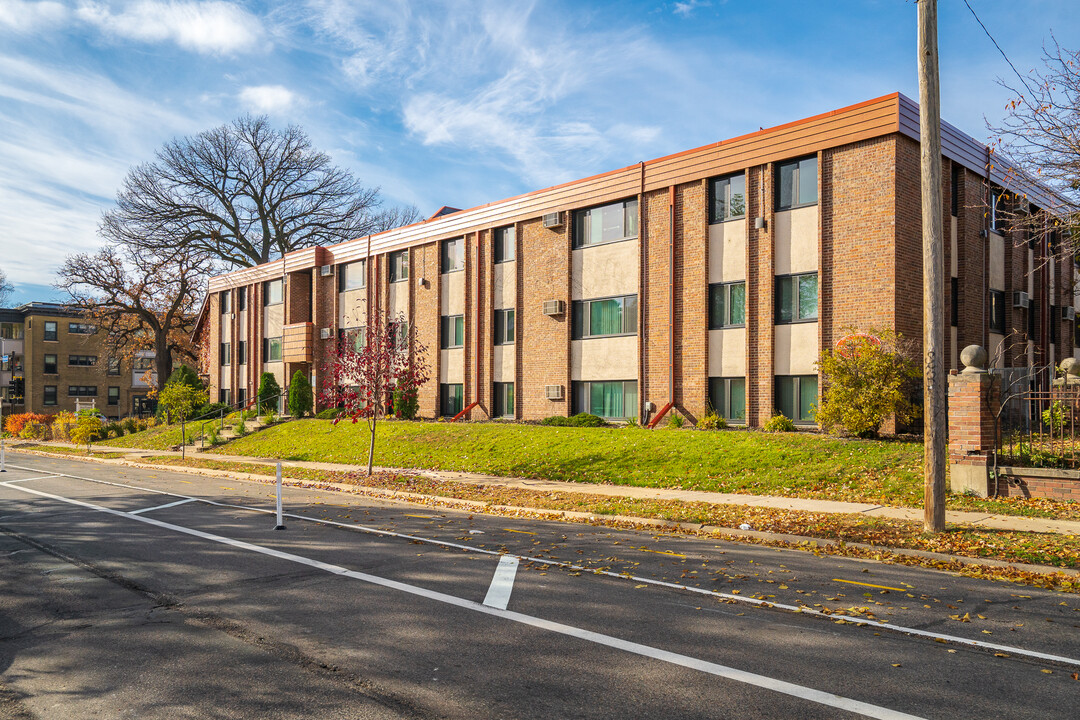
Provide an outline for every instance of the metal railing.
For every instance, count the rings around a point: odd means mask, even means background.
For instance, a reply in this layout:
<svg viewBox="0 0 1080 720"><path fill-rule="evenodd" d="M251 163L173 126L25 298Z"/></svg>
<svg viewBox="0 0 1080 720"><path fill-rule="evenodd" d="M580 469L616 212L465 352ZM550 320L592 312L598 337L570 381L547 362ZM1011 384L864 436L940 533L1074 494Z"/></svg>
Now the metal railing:
<svg viewBox="0 0 1080 720"><path fill-rule="evenodd" d="M186 424L202 423L199 428L199 434L190 436L191 443L198 441L201 448L206 448L207 428L207 421L217 420L219 431L224 431L226 417L237 411L244 413L254 410L257 416L259 411L266 405L273 403L276 408L281 408L282 399L287 397L288 390L284 390L277 394L262 398L256 397L249 400L229 404L225 407L220 407L210 412L190 419L181 418L181 440L180 447L182 458L186 458L186 447L189 439L186 432ZM248 422L242 414L241 422ZM266 414L278 414L276 410Z"/></svg>
<svg viewBox="0 0 1080 720"><path fill-rule="evenodd" d="M996 437L997 445L995 466L1007 465L1075 469L1080 466L1076 434L1080 428L1080 378L1063 378L1054 367L1016 368L992 371L1002 378L1000 406L997 410Z"/></svg>

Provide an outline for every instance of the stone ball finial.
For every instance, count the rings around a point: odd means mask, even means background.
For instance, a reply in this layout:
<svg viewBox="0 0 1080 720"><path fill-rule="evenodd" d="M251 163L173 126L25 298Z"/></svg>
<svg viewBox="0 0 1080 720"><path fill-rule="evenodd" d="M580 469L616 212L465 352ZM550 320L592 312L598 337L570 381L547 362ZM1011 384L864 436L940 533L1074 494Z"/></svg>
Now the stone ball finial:
<svg viewBox="0 0 1080 720"><path fill-rule="evenodd" d="M960 357L961 361L965 366L962 373L967 374L981 373L986 372L986 368L988 360L988 353L984 348L978 345L969 345L962 350Z"/></svg>
<svg viewBox="0 0 1080 720"><path fill-rule="evenodd" d="M1060 365L1061 369L1066 375L1075 376L1080 376L1080 361L1073 357L1068 357L1063 360Z"/></svg>

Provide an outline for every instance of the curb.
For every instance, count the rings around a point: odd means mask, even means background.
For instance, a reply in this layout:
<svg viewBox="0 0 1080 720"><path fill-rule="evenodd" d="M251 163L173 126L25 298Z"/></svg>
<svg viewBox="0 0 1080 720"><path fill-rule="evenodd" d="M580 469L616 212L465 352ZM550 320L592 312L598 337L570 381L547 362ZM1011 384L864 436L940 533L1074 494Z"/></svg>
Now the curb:
<svg viewBox="0 0 1080 720"><path fill-rule="evenodd" d="M990 558L978 558L905 548L895 548L841 540L753 530L744 530L725 527L621 515L599 515L587 512L555 510L491 504L487 502L330 482L307 481L283 477L283 485L304 489L319 489L390 500L406 504L427 507L434 506L490 514L494 510L507 515L555 521L568 521L607 526L629 526L633 528L655 528L687 535L701 535L802 550L817 548L854 548L865 552L952 564L962 566L1013 570L1031 574L1080 578L1079 569L1011 562ZM155 464L123 459L81 457L38 450L17 450L25 453L46 457L84 460L93 462L196 475L222 477L264 485L275 485L273 476L237 471ZM878 558L867 558L856 555L848 557L869 562L889 562ZM951 572L940 568L923 566L941 572Z"/></svg>

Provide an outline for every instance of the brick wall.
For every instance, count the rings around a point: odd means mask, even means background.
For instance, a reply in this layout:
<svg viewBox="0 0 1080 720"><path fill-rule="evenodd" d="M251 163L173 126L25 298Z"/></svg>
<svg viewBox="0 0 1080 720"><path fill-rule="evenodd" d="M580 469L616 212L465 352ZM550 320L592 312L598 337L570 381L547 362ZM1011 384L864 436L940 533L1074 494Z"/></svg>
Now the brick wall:
<svg viewBox="0 0 1080 720"><path fill-rule="evenodd" d="M521 373L517 378L517 392L523 418L533 419L556 415L568 415L570 408L570 287L571 261L569 235L572 218L570 212L565 212L565 224L559 229L545 229L540 218L522 223L519 227L521 240L518 262L518 285L521 298L520 316L522 334L518 341L527 351L521 353ZM546 316L541 312L544 300L563 300L566 312L557 316ZM564 385L564 400L552 401L545 398L545 385Z"/></svg>
<svg viewBox="0 0 1080 720"><path fill-rule="evenodd" d="M675 201L676 232L675 237L675 309L676 349L675 363L676 379L675 396L677 409L693 422L704 415L708 391L707 347L708 343L708 270L707 257L708 237L707 186L704 180L676 186Z"/></svg>
<svg viewBox="0 0 1080 720"><path fill-rule="evenodd" d="M773 394L774 362L774 308L775 252L771 231L774 226L773 181L773 164L749 169L747 182L747 381L747 423L751 426L760 426L772 415L774 408ZM755 217L765 217L764 229L755 228Z"/></svg>
<svg viewBox="0 0 1080 720"><path fill-rule="evenodd" d="M420 416L430 418L438 417L439 381L439 348L440 294L439 251L437 243L429 243L412 248L410 258L410 273L415 275L413 282L413 291L410 296L412 305L412 315L410 322L414 330L414 338L427 349L425 357L429 373L429 381L420 388L418 399ZM426 281L423 287L419 285L418 280L422 275Z"/></svg>

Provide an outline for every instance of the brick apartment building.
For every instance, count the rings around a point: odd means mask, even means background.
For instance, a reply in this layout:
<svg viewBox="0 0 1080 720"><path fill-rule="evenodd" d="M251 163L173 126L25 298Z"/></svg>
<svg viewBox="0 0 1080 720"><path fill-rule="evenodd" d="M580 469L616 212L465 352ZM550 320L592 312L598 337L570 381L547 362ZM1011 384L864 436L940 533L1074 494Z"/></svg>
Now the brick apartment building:
<svg viewBox="0 0 1080 720"><path fill-rule="evenodd" d="M23 412L52 413L75 410L77 400L86 406L90 403L112 420L141 412L154 378L154 353L140 353L132 361L109 357L103 346L102 338L76 309L57 304L34 302L10 309L0 309L0 355L8 358L0 364L0 386L4 415Z"/></svg>
<svg viewBox="0 0 1080 720"><path fill-rule="evenodd" d="M273 262L214 277L198 324L212 396L235 403L252 399L262 371L272 371L283 386L297 369L311 374L314 383L336 341L388 314L404 316L428 349L433 378L421 391L421 414L530 419L588 411L608 417L642 416L672 406L693 420L711 406L730 419L758 427L777 409L799 422L811 422L810 406L820 398L816 363L821 348L831 347L851 327L890 328L917 342L922 336L921 233L917 105L898 93L835 111L468 210L445 208L425 222L327 247L302 249ZM975 342L988 348L998 367L1051 363L1074 354L1073 260L1052 257L1050 243L1004 232L996 211L1018 189L1039 207L1052 207L1053 198L1037 186L1018 188L990 164L987 147L943 122L944 261L950 278L946 291L947 367L956 368L959 349Z"/></svg>

